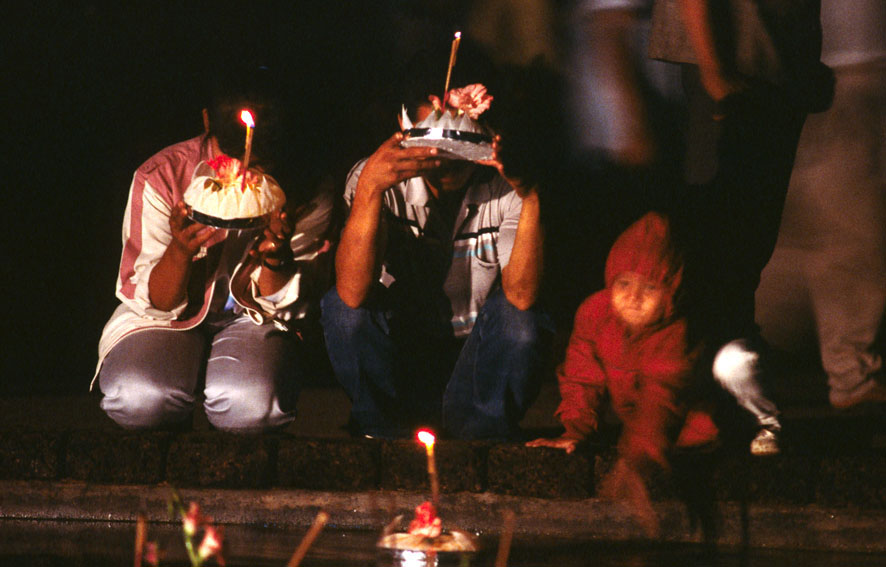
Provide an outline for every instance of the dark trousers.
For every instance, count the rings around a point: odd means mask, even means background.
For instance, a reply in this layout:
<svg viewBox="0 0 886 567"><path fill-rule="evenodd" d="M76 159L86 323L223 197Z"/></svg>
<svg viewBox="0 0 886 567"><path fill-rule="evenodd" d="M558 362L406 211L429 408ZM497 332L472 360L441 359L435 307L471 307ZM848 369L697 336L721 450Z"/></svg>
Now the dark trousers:
<svg viewBox="0 0 886 567"><path fill-rule="evenodd" d="M375 300L355 309L344 304L333 287L322 300L322 322L329 357L337 378L352 400L351 419L362 434L383 437L406 437L421 425L442 426L448 436L463 439L506 439L516 436L518 423L537 394L539 373L542 363L542 325L545 318L537 308L521 311L509 303L500 289L492 293L482 307L472 331L465 340L430 335L420 327L402 319L389 305Z"/></svg>
<svg viewBox="0 0 886 567"><path fill-rule="evenodd" d="M722 342L755 333L754 303L761 272L768 262L774 250L800 135L808 111L785 92L774 87L757 84L717 105L702 88L696 67L687 66L683 76L689 107L689 126L687 134L687 156L685 177L688 187L681 213L687 215L686 224L694 228L690 234L686 284L695 296L691 302L704 307L705 326L719 334Z"/></svg>

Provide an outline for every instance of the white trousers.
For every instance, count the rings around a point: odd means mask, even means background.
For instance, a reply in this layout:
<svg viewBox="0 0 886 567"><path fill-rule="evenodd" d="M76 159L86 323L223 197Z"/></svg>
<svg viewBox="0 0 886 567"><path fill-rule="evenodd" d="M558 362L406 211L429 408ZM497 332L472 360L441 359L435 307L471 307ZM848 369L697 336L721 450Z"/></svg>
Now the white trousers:
<svg viewBox="0 0 886 567"><path fill-rule="evenodd" d="M99 376L99 384L103 397L100 407L116 422L126 429L144 429L175 425L189 418L197 398L197 389L203 383L204 407L207 419L216 429L244 433L252 433L282 426L294 420L300 373L295 354L296 340L274 328L273 324L256 325L242 315L221 325L204 325L188 331L157 329L141 331L127 337L112 349L103 364Z"/></svg>

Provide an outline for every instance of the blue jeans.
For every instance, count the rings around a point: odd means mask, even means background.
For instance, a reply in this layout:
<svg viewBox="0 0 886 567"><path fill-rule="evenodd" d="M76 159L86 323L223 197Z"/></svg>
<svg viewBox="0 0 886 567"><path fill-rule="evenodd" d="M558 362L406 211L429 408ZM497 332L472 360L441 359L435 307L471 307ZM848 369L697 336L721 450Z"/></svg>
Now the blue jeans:
<svg viewBox="0 0 886 567"><path fill-rule="evenodd" d="M364 434L382 437L406 437L420 425L441 426L449 436L462 439L502 439L514 437L518 431L518 424L537 394L539 371L543 362L541 340L545 318L537 308L521 311L509 303L500 289L492 293L482 307L472 331L466 340L435 336L402 320L382 302L372 300L354 310L343 303L334 288L323 297L321 319L330 360L337 377L352 401L351 415L353 424Z"/></svg>

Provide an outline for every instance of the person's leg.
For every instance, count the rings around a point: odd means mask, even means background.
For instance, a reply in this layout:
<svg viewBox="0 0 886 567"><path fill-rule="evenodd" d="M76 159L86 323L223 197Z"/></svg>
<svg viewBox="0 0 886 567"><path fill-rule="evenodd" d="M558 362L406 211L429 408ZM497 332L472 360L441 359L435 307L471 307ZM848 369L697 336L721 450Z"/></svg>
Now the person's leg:
<svg viewBox="0 0 886 567"><path fill-rule="evenodd" d="M333 287L321 301L321 320L330 361L337 379L344 388L352 403L351 412L352 421L362 434L383 437L397 436L399 428L397 414L398 390L395 375L395 344L391 337L388 318L382 310L365 307L354 309L344 304Z"/></svg>
<svg viewBox="0 0 886 567"><path fill-rule="evenodd" d="M762 346L751 340L737 339L726 344L719 349L714 359L712 369L715 380L728 392L733 396L738 404L753 415L759 425L759 432L750 447L753 454L771 454L779 452L778 437L781 427L777 405L765 394L763 380L765 373Z"/></svg>
<svg viewBox="0 0 886 567"><path fill-rule="evenodd" d="M445 392L443 403L443 420L447 432L454 437L464 439L495 438L510 438L516 435L519 423L538 392L538 381L543 359L542 350L543 315L535 308L523 312L509 303L500 289L491 294L481 309L474 327L463 348Z"/></svg>
<svg viewBox="0 0 886 567"><path fill-rule="evenodd" d="M179 424L190 417L195 399L195 393L204 359L207 340L200 330L178 331L152 329L137 332L125 338L113 348L104 361L99 376L99 384L103 397L99 405L113 420L126 429L145 429Z"/></svg>
<svg viewBox="0 0 886 567"><path fill-rule="evenodd" d="M829 400L832 406L843 410L861 403L886 401L886 370L883 363L883 326L886 313L886 198L883 188L886 181L886 160L871 160L870 156L883 155L886 144L886 61L881 63L837 68L837 88L832 108L826 112L810 116L803 134L791 187L793 198L784 238L788 245L809 251L807 263L803 266L819 339L821 361L828 378Z"/></svg>
<svg viewBox="0 0 886 567"><path fill-rule="evenodd" d="M800 135L807 113L777 88L757 85L731 97L723 108L718 108L702 87L696 67L688 67L683 77L690 108L686 181L698 189L692 202L686 204L697 214L700 231L698 248L710 297L705 300L717 314L719 329L727 340L755 332L755 293L760 281L760 274L772 255L777 238ZM720 119L713 118L719 112L725 114Z"/></svg>
<svg viewBox="0 0 886 567"><path fill-rule="evenodd" d="M302 369L296 355L297 340L269 323L258 325L242 315L226 325L214 335L207 364L204 407L208 421L219 430L243 433L253 433L284 426L295 419L296 404Z"/></svg>
<svg viewBox="0 0 886 567"><path fill-rule="evenodd" d="M845 409L866 401L881 402L886 400L886 375L884 371L883 358L877 340L886 310L886 287L883 282L870 281L858 267L866 263L865 258L858 262L846 262L834 257L817 259L818 268L826 264L829 271L816 271L816 277L810 278L810 289L819 340L821 361L827 376L830 403L834 408Z"/></svg>

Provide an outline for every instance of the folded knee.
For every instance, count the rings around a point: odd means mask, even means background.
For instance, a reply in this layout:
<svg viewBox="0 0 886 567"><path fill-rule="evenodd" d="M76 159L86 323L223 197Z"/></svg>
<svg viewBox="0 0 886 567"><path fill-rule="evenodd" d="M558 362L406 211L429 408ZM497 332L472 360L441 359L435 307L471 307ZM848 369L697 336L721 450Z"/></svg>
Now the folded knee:
<svg viewBox="0 0 886 567"><path fill-rule="evenodd" d="M288 412L283 410L275 393L251 388L239 388L213 389L207 388L204 408L207 419L216 429L235 433L257 433L285 425L294 419L294 408Z"/></svg>
<svg viewBox="0 0 886 567"><path fill-rule="evenodd" d="M126 429L147 429L169 425L183 421L189 416L193 407L193 397L186 393L160 387L154 383L134 380L121 380L118 384L106 391L100 405L110 418Z"/></svg>

